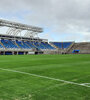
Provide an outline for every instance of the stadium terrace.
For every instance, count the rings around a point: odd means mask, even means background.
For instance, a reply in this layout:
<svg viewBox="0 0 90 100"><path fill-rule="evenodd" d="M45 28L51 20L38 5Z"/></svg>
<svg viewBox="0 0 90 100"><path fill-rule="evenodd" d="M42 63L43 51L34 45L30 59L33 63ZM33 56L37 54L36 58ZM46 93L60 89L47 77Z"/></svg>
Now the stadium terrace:
<svg viewBox="0 0 90 100"><path fill-rule="evenodd" d="M48 42L48 39L42 39L38 37L38 34L43 32L43 29L39 27L27 25L15 22L13 22L5 20L0 19L0 27L4 27L4 26L8 27L8 29L6 33L7 34L0 34L0 55L17 55L34 54L69 54L74 53L72 54L83 53L90 53L89 48L90 50L90 43L76 43L72 41L73 42ZM19 34L23 31L26 30L26 32L23 37L22 35L18 36L18 34Z"/></svg>

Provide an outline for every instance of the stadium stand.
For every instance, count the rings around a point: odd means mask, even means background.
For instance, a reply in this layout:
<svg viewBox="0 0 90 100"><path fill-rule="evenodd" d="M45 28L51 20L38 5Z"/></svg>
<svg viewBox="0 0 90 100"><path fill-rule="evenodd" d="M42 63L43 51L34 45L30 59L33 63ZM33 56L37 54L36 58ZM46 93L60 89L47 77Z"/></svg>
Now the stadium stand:
<svg viewBox="0 0 90 100"><path fill-rule="evenodd" d="M6 48L11 48L9 49L15 48L19 48L10 40L3 40L5 39L1 40L1 42L5 47Z"/></svg>
<svg viewBox="0 0 90 100"><path fill-rule="evenodd" d="M49 44L47 39L40 39L39 37L35 37L35 35L40 33L43 32L43 29L39 27L33 26L28 25L14 22L9 21L0 19L0 26L2 27L6 26L4 27L8 27L8 29L6 33L7 34L0 34L0 54L3 55L9 55L16 54L14 55L19 54L19 55L28 54L35 54L36 51L36 54L40 53L44 53L42 52L47 51L48 54L48 51L52 51L57 49L55 48ZM24 34L24 36L21 36L21 32L24 30L28 31ZM33 52L35 53L32 53Z"/></svg>
<svg viewBox="0 0 90 100"><path fill-rule="evenodd" d="M65 49L69 47L72 43L73 42L50 42L50 43L58 48L63 49Z"/></svg>
<svg viewBox="0 0 90 100"><path fill-rule="evenodd" d="M1 36L3 36L1 37L0 38L1 38L0 42L0 48L1 50L0 51L4 53L0 53L0 54L11 55L16 53L14 52L18 52L16 54L20 55L27 54L29 53L27 52L33 52L31 51L35 52L39 51L39 52L47 50L55 50L55 48L51 46L48 42L43 42L43 38L42 40L35 40L37 41L33 40L32 41L28 40L31 38L28 38L24 40L19 39L19 41L17 37L15 37L16 39L15 41L14 38L11 38L13 37L8 35L8 38L7 35L0 35ZM3 37L3 40L2 38Z"/></svg>
<svg viewBox="0 0 90 100"><path fill-rule="evenodd" d="M79 43L74 43L71 48L66 52L69 54L73 54L71 53L76 54L77 53L82 54L90 54L90 42L83 42ZM76 52L76 51L77 51L78 52Z"/></svg>
<svg viewBox="0 0 90 100"><path fill-rule="evenodd" d="M48 39L42 39L38 37L35 37L35 35L37 35L42 32L43 32L43 29L39 27L27 25L19 23L9 21L0 19L0 26L3 27L5 26L9 28L7 32L5 33L7 34L0 34L0 55L16 55L33 54L69 54L86 53L90 53L90 43L88 42L83 43L82 41L82 43L68 42L48 42ZM28 31L22 36L21 33L24 30Z"/></svg>

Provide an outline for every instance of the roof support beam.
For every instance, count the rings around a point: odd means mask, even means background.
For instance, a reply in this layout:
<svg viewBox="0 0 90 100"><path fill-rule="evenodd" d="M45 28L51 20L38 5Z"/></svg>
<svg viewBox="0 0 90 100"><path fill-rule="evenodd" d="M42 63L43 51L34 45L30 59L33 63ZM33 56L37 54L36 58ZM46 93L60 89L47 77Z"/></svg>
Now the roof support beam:
<svg viewBox="0 0 90 100"><path fill-rule="evenodd" d="M35 37L38 33L39 32L27 31L24 36L27 37L31 37L31 38Z"/></svg>
<svg viewBox="0 0 90 100"><path fill-rule="evenodd" d="M43 29L39 27L32 26L24 24L13 22L5 20L0 19L0 26L4 26L18 29L31 31L40 33L43 32Z"/></svg>
<svg viewBox="0 0 90 100"><path fill-rule="evenodd" d="M9 28L7 32L5 33L8 35L12 35L16 36L23 30L14 28Z"/></svg>

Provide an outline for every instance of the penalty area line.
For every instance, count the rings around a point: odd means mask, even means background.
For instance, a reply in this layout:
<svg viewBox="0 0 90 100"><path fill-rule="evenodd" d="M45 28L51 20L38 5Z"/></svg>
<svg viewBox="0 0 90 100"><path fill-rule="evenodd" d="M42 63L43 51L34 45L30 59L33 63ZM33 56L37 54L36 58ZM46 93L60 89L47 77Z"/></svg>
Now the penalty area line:
<svg viewBox="0 0 90 100"><path fill-rule="evenodd" d="M23 74L36 77L47 79L56 81L61 82L62 82L75 85L87 87L90 87L90 86L88 86L84 84L81 83L81 84L69 81L58 79L46 76L39 75L25 72L14 70L8 69L0 68L2 70L12 72Z"/></svg>

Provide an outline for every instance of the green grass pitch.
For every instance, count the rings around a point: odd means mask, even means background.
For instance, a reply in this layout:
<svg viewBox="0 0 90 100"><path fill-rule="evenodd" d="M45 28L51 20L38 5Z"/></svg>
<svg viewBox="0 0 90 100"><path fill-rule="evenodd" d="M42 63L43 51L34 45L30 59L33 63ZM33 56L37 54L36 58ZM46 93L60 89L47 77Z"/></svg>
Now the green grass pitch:
<svg viewBox="0 0 90 100"><path fill-rule="evenodd" d="M90 100L90 55L85 54L83 55L27 55L17 56L19 55L13 56L0 56L0 96L0 100ZM65 80L63 81L57 81L59 80ZM72 82L74 83L69 83ZM77 84L72 84L75 83ZM83 84L85 85L80 85Z"/></svg>

